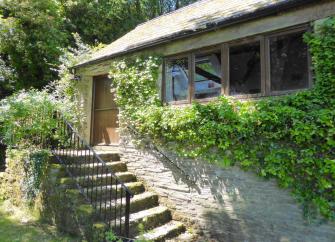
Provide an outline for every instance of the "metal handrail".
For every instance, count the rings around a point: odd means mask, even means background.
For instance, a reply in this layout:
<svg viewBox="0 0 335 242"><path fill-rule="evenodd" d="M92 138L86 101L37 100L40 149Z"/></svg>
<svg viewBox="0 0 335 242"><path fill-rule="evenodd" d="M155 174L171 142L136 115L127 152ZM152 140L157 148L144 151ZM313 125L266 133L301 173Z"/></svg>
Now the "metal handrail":
<svg viewBox="0 0 335 242"><path fill-rule="evenodd" d="M106 162L102 159L101 158L96 152L86 141L86 140L81 137L81 136L74 128L64 117L60 112L59 114L65 123L71 128L73 133L79 138L81 142L83 142L86 147L96 156L100 163L101 163L105 166L107 166ZM122 181L120 181L120 185L122 185L124 189L130 193L132 198L134 196L132 192L128 189ZM118 179L114 172L112 171L110 171L114 178Z"/></svg>
<svg viewBox="0 0 335 242"><path fill-rule="evenodd" d="M107 165L106 163L99 155L81 136L75 129L65 118L60 112L55 112L54 117L57 123L57 128L53 131L61 137L56 140L51 140L45 139L45 145L50 148L52 153L61 164L65 165L67 172L74 181L79 190L90 204L94 207L97 214L107 225L108 227L113 229L116 234L120 236L129 237L130 200L134 195L128 188ZM100 178L100 182L94 182ZM81 182L85 183L82 186ZM93 179L94 175L96 179Z"/></svg>

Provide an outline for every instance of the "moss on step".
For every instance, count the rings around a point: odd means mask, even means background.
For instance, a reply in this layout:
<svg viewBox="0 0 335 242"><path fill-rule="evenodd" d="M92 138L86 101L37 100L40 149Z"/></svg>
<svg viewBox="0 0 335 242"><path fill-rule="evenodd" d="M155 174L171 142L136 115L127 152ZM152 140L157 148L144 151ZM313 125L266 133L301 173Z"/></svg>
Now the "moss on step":
<svg viewBox="0 0 335 242"><path fill-rule="evenodd" d="M94 223L92 226L92 242L98 242L105 241L105 234L107 230L107 225L104 223Z"/></svg>
<svg viewBox="0 0 335 242"><path fill-rule="evenodd" d="M134 236L138 235L140 231L138 229L139 224L143 224L143 229L147 231L148 230L152 229L161 225L171 220L171 213L167 208L161 207L156 207L154 208L142 211L136 214L135 213L135 219L131 218L130 225L130 235L134 237ZM138 217L137 219L136 217L137 215Z"/></svg>
<svg viewBox="0 0 335 242"><path fill-rule="evenodd" d="M111 174L104 174L102 175L96 175L92 176L78 177L76 178L78 183L83 187L91 186L93 182L94 187L95 186L97 186L109 184L113 181L114 183L114 177L112 181ZM117 178L118 176L119 181L121 181L125 183L128 182L136 182L137 180L134 174L127 172L119 172L121 173L116 173Z"/></svg>
<svg viewBox="0 0 335 242"><path fill-rule="evenodd" d="M99 162L98 164L94 163L88 164L84 164L81 166L69 165L68 168L70 169L71 173L75 175L79 175L79 176L83 174L90 175L94 175L102 173L100 172L106 173L106 172L111 171L115 173L120 172L125 172L127 171L127 167L126 163L117 161L119 162L107 162L105 167L104 165L103 167ZM106 167L110 170L106 171Z"/></svg>
<svg viewBox="0 0 335 242"><path fill-rule="evenodd" d="M60 188L66 189L69 188L74 188L76 187L76 183L74 179L67 177L62 177L64 178L60 178L59 181L58 179Z"/></svg>
<svg viewBox="0 0 335 242"><path fill-rule="evenodd" d="M143 194L137 195L140 197L138 198L134 197L131 201L130 212L132 213L136 212L149 208L153 207L158 205L158 196L154 194L149 193L149 195L147 196L140 196Z"/></svg>
<svg viewBox="0 0 335 242"><path fill-rule="evenodd" d="M110 185L108 186L101 186L90 188L88 189L88 193L93 195L92 196L92 200L95 201L98 199L103 199L111 197L114 198L120 198L122 193L122 197L125 197L126 192L124 188L121 188L121 185L117 185L117 189L115 185L111 186ZM146 190L145 189L142 182L133 182L131 183L127 183L125 184L127 187L134 195L142 193Z"/></svg>
<svg viewBox="0 0 335 242"><path fill-rule="evenodd" d="M147 232L141 236L138 236L138 238L142 237L143 238L151 241L160 242L165 241L168 239L173 238L179 235L185 231L185 228L183 224L179 222L175 221L171 221L167 223L150 231Z"/></svg>

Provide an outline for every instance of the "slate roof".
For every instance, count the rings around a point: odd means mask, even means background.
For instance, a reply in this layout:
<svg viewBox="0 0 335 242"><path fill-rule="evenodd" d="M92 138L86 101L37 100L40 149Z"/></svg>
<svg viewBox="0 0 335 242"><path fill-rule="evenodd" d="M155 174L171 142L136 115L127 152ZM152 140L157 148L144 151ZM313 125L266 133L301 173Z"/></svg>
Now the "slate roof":
<svg viewBox="0 0 335 242"><path fill-rule="evenodd" d="M311 2L310 0L201 0L192 4L167 14L158 17L139 25L133 30L92 55L90 59L77 65L77 67L97 62L130 52L160 44L174 39L181 38L228 25L258 17L264 16L288 9L293 7Z"/></svg>

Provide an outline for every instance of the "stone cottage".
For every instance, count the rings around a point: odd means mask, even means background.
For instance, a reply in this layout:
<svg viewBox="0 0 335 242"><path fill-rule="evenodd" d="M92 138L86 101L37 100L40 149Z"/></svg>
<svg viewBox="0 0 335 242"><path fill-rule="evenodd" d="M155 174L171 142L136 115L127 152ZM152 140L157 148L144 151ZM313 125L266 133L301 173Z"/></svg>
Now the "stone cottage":
<svg viewBox="0 0 335 242"><path fill-rule="evenodd" d="M311 61L307 46L303 40L303 34L311 29L311 23L317 22L335 14L335 1L327 0L202 0L144 23L109 45L93 54L90 59L75 66L75 74L80 77L78 84L85 113L82 134L85 139L99 150L118 149L129 170L144 183L147 189L158 195L160 204L171 210L173 220L182 222L194 236L179 237L180 242L197 238L199 242L209 239L220 241L335 241L335 225L325 223L307 224L302 215L302 210L288 191L278 188L275 181L264 181L252 173L242 171L235 167L224 169L201 161L173 159L172 164L153 153L144 153L132 147L119 147L120 134L118 132L118 108L114 101L110 86L111 82L108 75L112 61L118 58L125 58L144 53L164 55L164 62L159 82L161 101L171 105L187 105L195 100L202 103L214 100L221 95L231 96L237 99L258 98L274 95L282 95L309 88L313 85L312 80ZM168 226L161 229L168 231Z"/></svg>

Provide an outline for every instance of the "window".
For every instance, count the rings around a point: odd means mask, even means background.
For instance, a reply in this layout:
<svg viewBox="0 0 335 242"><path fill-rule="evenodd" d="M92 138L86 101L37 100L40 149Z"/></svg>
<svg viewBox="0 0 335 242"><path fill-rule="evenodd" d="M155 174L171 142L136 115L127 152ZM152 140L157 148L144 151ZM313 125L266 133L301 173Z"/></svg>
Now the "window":
<svg viewBox="0 0 335 242"><path fill-rule="evenodd" d="M184 57L186 58L182 58L173 60L168 60L166 64L165 87L165 99L167 102L176 101L180 101L187 100L188 96L189 88L188 90L189 82L189 71L188 62L189 62L187 57Z"/></svg>
<svg viewBox="0 0 335 242"><path fill-rule="evenodd" d="M221 93L221 51L207 54L200 54L195 56L195 66L194 89L194 95L195 99L199 99L215 97L219 96Z"/></svg>
<svg viewBox="0 0 335 242"><path fill-rule="evenodd" d="M308 88L311 83L310 61L307 44L303 42L303 34L307 31L307 26L297 26L284 31L256 36L241 40L233 41L199 52L199 50L185 54L179 58L169 58L165 63L165 84L162 88L165 101L169 103L191 103L193 100L206 102L209 99L220 96L223 91L225 95L231 95L240 98L258 97L281 94L300 89Z"/></svg>
<svg viewBox="0 0 335 242"><path fill-rule="evenodd" d="M307 46L303 40L303 32L285 35L272 37L270 39L270 49L271 83L271 91L284 91L289 90L300 89L308 87L309 74L308 67L308 55Z"/></svg>
<svg viewBox="0 0 335 242"><path fill-rule="evenodd" d="M252 94L256 94L261 92L261 73L260 50L260 43L258 42L236 46L234 46L229 48L229 73L230 78L229 93L231 95Z"/></svg>

